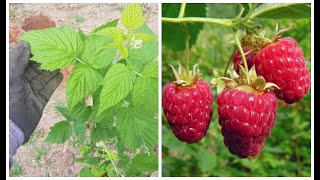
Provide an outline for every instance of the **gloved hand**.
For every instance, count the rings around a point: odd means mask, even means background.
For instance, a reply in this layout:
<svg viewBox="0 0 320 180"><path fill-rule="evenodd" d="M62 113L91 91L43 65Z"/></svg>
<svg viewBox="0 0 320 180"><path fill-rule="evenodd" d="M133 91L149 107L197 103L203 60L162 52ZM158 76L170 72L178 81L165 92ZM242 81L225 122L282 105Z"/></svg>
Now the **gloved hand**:
<svg viewBox="0 0 320 180"><path fill-rule="evenodd" d="M30 51L27 43L22 42L17 46L10 50L9 57L9 118L23 131L25 138L24 144L28 141L31 135L38 124L40 120L45 106L53 93L62 80L63 78L62 74L57 71L51 72L39 69L39 65L35 62L29 62L30 56Z"/></svg>

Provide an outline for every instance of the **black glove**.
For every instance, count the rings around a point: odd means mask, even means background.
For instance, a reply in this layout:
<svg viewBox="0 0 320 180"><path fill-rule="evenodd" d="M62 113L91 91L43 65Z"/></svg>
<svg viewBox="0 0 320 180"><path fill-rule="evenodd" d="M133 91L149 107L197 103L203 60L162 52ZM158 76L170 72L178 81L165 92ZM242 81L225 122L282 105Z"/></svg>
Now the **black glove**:
<svg viewBox="0 0 320 180"><path fill-rule="evenodd" d="M24 43L20 43L19 45L10 50L9 57L9 118L23 131L25 138L24 144L26 143L35 129L38 124L40 120L45 106L53 93L62 80L63 78L62 74L57 71L50 72L39 69L39 65L35 62L29 62L30 52L28 44Z"/></svg>

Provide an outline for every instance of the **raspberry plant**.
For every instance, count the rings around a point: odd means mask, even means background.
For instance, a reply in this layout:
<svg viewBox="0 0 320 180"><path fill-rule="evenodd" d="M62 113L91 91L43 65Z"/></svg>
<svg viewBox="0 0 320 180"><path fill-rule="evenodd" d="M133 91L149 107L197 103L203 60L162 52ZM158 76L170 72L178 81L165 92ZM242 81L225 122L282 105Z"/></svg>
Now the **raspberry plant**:
<svg viewBox="0 0 320 180"><path fill-rule="evenodd" d="M277 61L277 65L267 67L278 73L279 70L286 75L288 68L296 78L295 73L303 74L303 83L297 84L299 97L294 100L300 107L305 107L308 114L302 113L293 119L299 109L284 110L282 106L275 104L275 93L286 87L274 81L268 81L271 74L258 73L258 77L254 78L255 71L254 67L255 55L267 47L277 43L293 32L303 32L303 30L292 28L278 30L278 24L284 27L295 25L295 22L310 21L311 5L307 4L298 4L163 4L162 8L163 40L163 79L165 84L171 80L166 72L171 68L166 68L168 60L173 65L178 64L176 60L185 59L179 63L185 64L185 69L189 69L189 57L202 71L202 79L212 83L218 89L213 91L218 102L212 104L214 114L207 135L200 141L191 145L180 142L173 138L167 125L171 121L167 115L163 114L163 176L283 176L305 176L310 174L310 110L310 76L309 72L310 62L305 61L304 55L292 55L280 57L268 49L268 55L276 57L274 59L266 58L262 60L264 64ZM299 62L296 67L287 67L279 62L290 60L295 57ZM287 127L292 122L304 122L305 126L294 129ZM276 24L276 28L271 39L267 39L272 35L264 36L271 26L274 30ZM277 170L272 168L280 167L284 162L291 165L285 169ZM247 99L224 96L231 92ZM292 137L292 131L297 134L304 134L304 137L299 136L299 141L294 140L297 136ZM286 46L288 51L302 52L291 47ZM301 39L305 40L310 31L309 27L306 31L305 36ZM247 111L254 115L247 119L245 115ZM234 65L233 69L238 71L231 71L231 63L233 59ZM290 82L287 75L282 76L285 81ZM266 107L261 105L262 101L270 106ZM243 32L243 36L239 39L239 32ZM310 41L304 42L310 48ZM212 80L212 70L216 78ZM308 27L299 25L299 29ZM164 113L166 113L166 108L163 103ZM304 150L298 151L300 145ZM174 169L185 166L178 171ZM235 83L232 79L236 79L239 83ZM280 65L284 69L277 69ZM263 149L264 141L267 145ZM229 51L235 49L234 53ZM225 146L229 148L229 153ZM185 50L185 54L181 51Z"/></svg>
<svg viewBox="0 0 320 180"><path fill-rule="evenodd" d="M83 157L74 159L85 165L78 176L144 176L157 170L158 164L157 152L153 149L157 146L158 125L157 121L158 105L157 97L158 83L157 38L146 24L142 8L137 4L130 4L124 9L121 18L106 23L96 28L87 35L80 28L77 32L68 26L32 31L25 34L20 38L29 43L32 55L31 59L41 64L40 68L47 70L55 70L74 65L71 76L66 82L66 90L67 106L57 106L56 109L66 118L50 128L51 130L45 140L51 143L63 143L70 139L78 149L78 153ZM120 24L125 28L120 28Z"/></svg>

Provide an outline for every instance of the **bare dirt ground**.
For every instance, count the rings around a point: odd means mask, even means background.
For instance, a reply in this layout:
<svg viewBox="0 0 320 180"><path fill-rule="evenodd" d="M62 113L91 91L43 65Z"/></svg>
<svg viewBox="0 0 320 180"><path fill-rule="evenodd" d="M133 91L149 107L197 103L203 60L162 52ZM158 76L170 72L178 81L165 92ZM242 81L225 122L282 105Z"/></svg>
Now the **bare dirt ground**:
<svg viewBox="0 0 320 180"><path fill-rule="evenodd" d="M17 153L14 158L15 164L10 173L11 176L76 176L82 168L83 165L74 161L77 153L75 149L67 142L61 145L49 144L45 143L44 140L49 131L51 126L60 121L63 120L63 116L56 112L55 107L58 104L66 104L65 90L66 80L70 75L72 68L67 68L61 71L64 75L64 79L52 96L44 110L44 112L39 124L31 137L29 142L19 148ZM87 34L96 27L109 21L119 18L126 4L10 4L9 8L10 24L10 48L20 42L18 37L26 31L40 27L59 27L68 25L76 29L80 28ZM146 24L152 29L155 34L158 34L158 8L157 4L142 4L144 13L147 17ZM45 16L40 22L34 17ZM154 173L150 176L156 176L158 173Z"/></svg>

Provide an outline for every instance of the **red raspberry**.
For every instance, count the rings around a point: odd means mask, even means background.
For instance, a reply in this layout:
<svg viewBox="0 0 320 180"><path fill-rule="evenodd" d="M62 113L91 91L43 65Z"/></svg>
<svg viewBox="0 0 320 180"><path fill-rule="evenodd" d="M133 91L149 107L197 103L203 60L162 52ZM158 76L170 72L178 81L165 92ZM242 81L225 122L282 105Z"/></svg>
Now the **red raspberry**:
<svg viewBox="0 0 320 180"><path fill-rule="evenodd" d="M310 75L306 65L302 50L298 46L296 41L292 38L286 37L274 43L268 45L258 52L254 59L255 69L256 67L257 74L263 76L267 82L271 82L277 85L280 89L275 91L278 98L283 100L287 103L291 104L301 100L305 94L309 92L311 82L310 79Z"/></svg>
<svg viewBox="0 0 320 180"><path fill-rule="evenodd" d="M239 75L239 65L242 65L244 68L244 63L242 59L241 54L239 50L236 50L232 57L234 65L234 69ZM255 55L257 55L253 52L250 52L250 48L243 48L244 53L247 53L248 51L250 53L246 54L246 58L248 67L248 69L252 69L251 68L253 65L253 61Z"/></svg>
<svg viewBox="0 0 320 180"><path fill-rule="evenodd" d="M249 156L255 156L261 152L264 146L265 139L269 136L270 132L274 125L276 117L277 100L274 94L270 92L262 92L259 94L249 92L237 89L226 89L219 94L217 99L219 119L219 123L222 127L222 133L224 137L224 142L231 153L236 155L241 158L246 158Z"/></svg>
<svg viewBox="0 0 320 180"><path fill-rule="evenodd" d="M171 128L176 137L180 140L189 143L194 143L199 141L205 136L210 124L210 122L213 112L212 108L213 96L209 85L206 81L198 80L191 86L183 87L179 86L174 83L167 83L164 87L162 100L162 104L164 111L164 113L167 118Z"/></svg>

